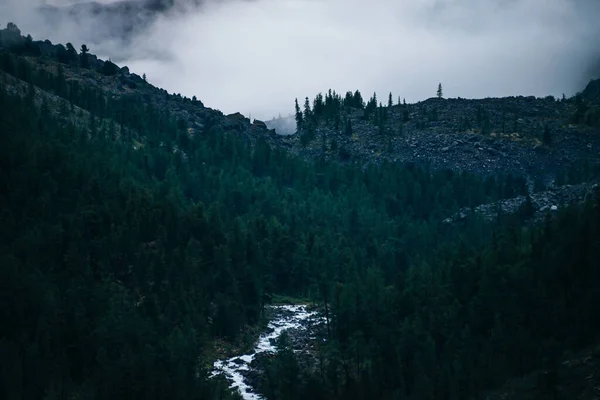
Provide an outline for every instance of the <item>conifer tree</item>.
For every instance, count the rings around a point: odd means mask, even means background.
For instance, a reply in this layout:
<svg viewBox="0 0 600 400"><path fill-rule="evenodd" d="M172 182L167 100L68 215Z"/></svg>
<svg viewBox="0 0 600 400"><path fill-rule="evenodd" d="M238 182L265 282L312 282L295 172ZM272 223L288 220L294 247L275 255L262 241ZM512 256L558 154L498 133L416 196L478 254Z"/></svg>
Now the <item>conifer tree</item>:
<svg viewBox="0 0 600 400"><path fill-rule="evenodd" d="M295 102L295 117L297 130L301 130L302 129L303 119L303 115L301 110L299 106L298 100L296 97Z"/></svg>
<svg viewBox="0 0 600 400"><path fill-rule="evenodd" d="M305 100L304 106L304 110L303 121L305 122L309 121L312 114L310 106L310 102L308 97L306 97Z"/></svg>
<svg viewBox="0 0 600 400"><path fill-rule="evenodd" d="M89 68L89 62L88 57L89 49L84 43L81 47L80 52L81 67L84 68Z"/></svg>
<svg viewBox="0 0 600 400"><path fill-rule="evenodd" d="M362 109L364 106L364 101L361 94L359 90L356 90L354 93L354 107L357 107Z"/></svg>

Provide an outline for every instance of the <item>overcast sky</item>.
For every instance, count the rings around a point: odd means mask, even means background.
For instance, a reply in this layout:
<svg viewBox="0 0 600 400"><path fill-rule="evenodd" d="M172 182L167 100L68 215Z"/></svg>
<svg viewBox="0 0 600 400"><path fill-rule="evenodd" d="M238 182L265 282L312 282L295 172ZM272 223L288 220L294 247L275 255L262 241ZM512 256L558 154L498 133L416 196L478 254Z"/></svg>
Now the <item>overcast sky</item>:
<svg viewBox="0 0 600 400"><path fill-rule="evenodd" d="M593 61L599 60L600 0L289 0L224 1L209 0L201 9L170 13L155 20L145 34L137 37L126 47L114 40L90 48L102 58L110 57L139 74L146 73L149 81L172 92L197 97L207 105L227 113L238 111L263 119L292 112L294 98L314 97L317 92L332 88L339 92L358 89L368 98L375 90L383 101L391 90L395 101L399 95L409 102L422 100L435 95L438 82L443 83L445 97L476 97L516 95L571 95L580 90L590 77L589 70ZM8 0L0 14L0 23L5 24L3 13L36 38L48 38L54 41L70 41L77 46L86 41L86 26L45 27L31 18L23 0Z"/></svg>

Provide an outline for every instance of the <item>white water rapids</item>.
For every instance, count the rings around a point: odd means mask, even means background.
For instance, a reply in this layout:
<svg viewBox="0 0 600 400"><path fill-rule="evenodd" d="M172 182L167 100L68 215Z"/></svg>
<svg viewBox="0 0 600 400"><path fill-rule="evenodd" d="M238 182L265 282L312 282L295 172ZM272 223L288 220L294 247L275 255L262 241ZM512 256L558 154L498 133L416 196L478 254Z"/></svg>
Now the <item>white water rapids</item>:
<svg viewBox="0 0 600 400"><path fill-rule="evenodd" d="M280 305L278 306L270 306L270 308L281 312L275 312L274 316L268 324L266 332L260 336L254 348L252 353L223 360L216 361L213 366L212 377L223 374L231 381L230 388L236 388L239 392L244 400L260 400L264 398L256 393L254 389L247 384L241 371L246 371L250 370L250 364L257 354L266 352L273 353L277 351L276 346L273 344L276 340L284 331L292 329L305 330L308 323L313 321L320 323L323 318L319 316L316 311L308 311L305 305Z"/></svg>

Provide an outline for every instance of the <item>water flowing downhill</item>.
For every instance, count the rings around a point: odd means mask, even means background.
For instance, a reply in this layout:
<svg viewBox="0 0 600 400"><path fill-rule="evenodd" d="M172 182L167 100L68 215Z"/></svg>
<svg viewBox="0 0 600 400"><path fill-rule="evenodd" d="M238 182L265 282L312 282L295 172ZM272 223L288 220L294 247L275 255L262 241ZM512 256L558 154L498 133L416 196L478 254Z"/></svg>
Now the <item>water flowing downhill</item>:
<svg viewBox="0 0 600 400"><path fill-rule="evenodd" d="M230 382L230 388L236 388L244 400L258 400L263 399L247 381L245 377L245 372L251 371L251 363L259 353L277 353L276 341L283 332L295 330L304 335L309 335L309 326L319 325L324 322L323 317L316 311L308 311L306 305L280 305L268 307L274 313L264 333L260 336L251 353L239 356L235 356L224 360L218 360L214 363L211 378L223 373ZM311 337L305 339L315 339Z"/></svg>

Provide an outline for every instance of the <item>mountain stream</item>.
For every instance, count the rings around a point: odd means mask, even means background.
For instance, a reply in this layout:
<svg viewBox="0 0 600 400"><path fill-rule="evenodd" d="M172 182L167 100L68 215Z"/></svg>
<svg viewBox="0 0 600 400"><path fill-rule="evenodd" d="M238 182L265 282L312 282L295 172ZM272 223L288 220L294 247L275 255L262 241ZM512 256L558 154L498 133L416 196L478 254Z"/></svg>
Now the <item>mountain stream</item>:
<svg viewBox="0 0 600 400"><path fill-rule="evenodd" d="M222 360L216 361L213 366L212 377L224 374L230 383L230 388L236 388L239 392L244 400L259 400L263 399L247 381L247 372L251 370L251 363L258 354L265 353L277 353L276 343L278 338L284 331L293 332L298 336L311 336L312 327L324 323L323 318L315 311L308 311L306 305L278 305L269 307L272 317L264 333L260 336L251 353ZM305 337L306 341L315 337ZM295 351L304 351L295 349Z"/></svg>

